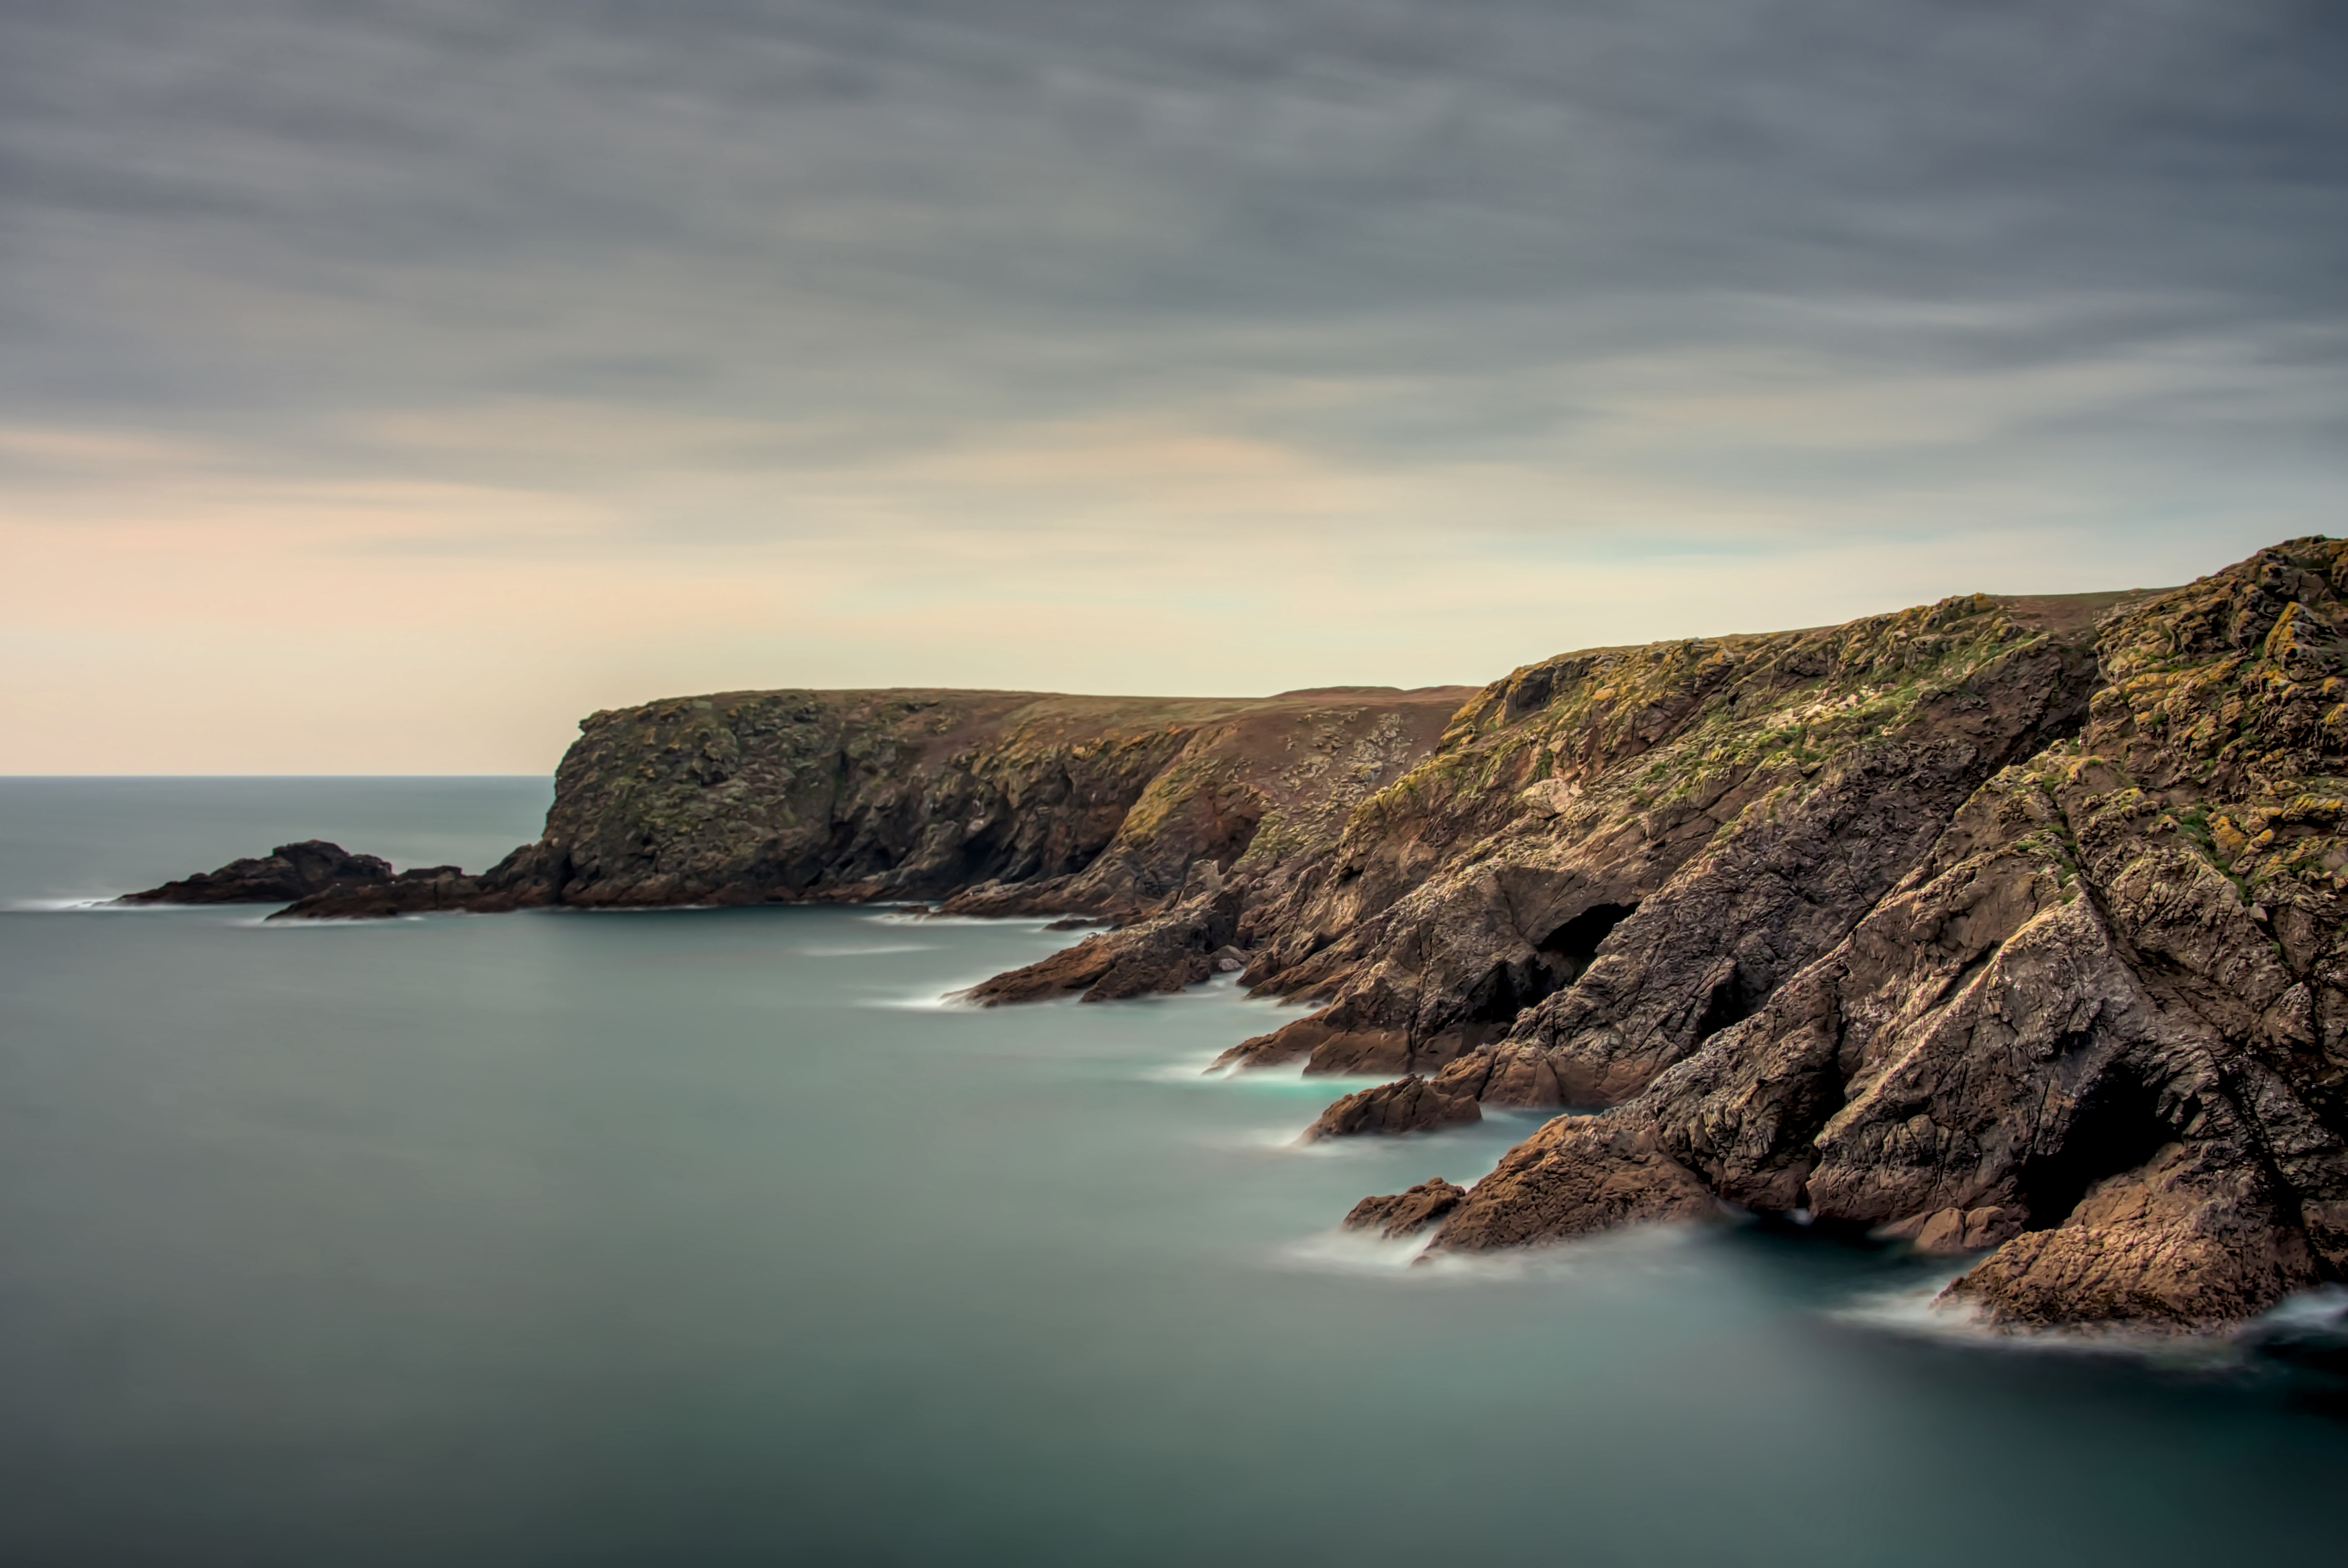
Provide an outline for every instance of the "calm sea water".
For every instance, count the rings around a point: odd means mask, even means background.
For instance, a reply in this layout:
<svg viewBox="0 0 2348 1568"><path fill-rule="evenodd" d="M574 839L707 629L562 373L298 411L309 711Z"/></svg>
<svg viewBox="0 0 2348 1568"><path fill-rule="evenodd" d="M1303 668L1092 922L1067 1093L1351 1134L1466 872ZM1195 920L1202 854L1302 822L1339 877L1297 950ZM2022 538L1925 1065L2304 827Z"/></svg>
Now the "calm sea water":
<svg viewBox="0 0 2348 1568"><path fill-rule="evenodd" d="M1384 1563L1793 1564L2340 1562L2348 1430L2336 1388L2263 1355L2168 1358L1999 1349L1919 1328L1937 1274L1884 1255L1761 1231L1622 1239L1475 1266L1425 1267L1331 1230L1354 1198L1436 1174L1471 1180L1532 1122L1302 1152L1287 1142L1335 1091L1328 1082L1200 1076L1215 1051L1279 1016L1221 988L1155 1002L971 1012L938 998L1066 940L1030 924L910 924L849 909L547 914L268 927L252 912L60 907L315 834L408 863L483 864L534 833L549 791L541 780L14 781L0 781L0 1553L9 1564Z"/></svg>

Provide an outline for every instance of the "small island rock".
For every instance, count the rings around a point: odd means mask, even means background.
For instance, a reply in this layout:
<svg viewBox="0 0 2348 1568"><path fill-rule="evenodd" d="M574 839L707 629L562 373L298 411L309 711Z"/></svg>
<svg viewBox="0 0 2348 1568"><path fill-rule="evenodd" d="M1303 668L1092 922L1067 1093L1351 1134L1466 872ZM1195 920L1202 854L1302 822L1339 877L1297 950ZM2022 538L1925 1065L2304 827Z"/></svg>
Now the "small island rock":
<svg viewBox="0 0 2348 1568"><path fill-rule="evenodd" d="M332 842L311 840L279 845L266 857L237 859L217 869L121 897L115 902L129 905L176 904L196 905L263 903L290 904L337 886L354 888L387 883L394 878L391 865L377 856L351 854Z"/></svg>

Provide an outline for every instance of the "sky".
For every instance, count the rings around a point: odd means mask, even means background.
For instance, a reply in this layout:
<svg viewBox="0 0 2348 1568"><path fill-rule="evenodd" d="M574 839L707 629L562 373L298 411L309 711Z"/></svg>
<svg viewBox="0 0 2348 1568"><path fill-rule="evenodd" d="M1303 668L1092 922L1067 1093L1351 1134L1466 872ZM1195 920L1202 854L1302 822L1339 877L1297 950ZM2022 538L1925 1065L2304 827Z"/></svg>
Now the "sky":
<svg viewBox="0 0 2348 1568"><path fill-rule="evenodd" d="M548 773L586 712L695 691L798 686L945 685L1230 695L1334 683L1478 684L1567 648L1830 622L1965 591L2056 592L2186 581L2281 538L2348 526L2348 10L2333 0L0 0L0 773Z"/></svg>

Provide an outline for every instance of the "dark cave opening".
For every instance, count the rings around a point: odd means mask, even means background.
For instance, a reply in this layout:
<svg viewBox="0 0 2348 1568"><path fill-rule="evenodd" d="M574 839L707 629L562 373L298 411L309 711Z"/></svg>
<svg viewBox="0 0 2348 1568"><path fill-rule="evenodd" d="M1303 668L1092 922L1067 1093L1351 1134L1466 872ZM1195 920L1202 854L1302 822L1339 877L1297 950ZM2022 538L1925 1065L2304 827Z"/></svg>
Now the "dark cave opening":
<svg viewBox="0 0 2348 1568"><path fill-rule="evenodd" d="M1730 973L1713 987L1704 1009L1695 1023L1693 1040L1697 1043L1753 1016L1768 996L1770 988L1739 962L1734 966Z"/></svg>
<svg viewBox="0 0 2348 1568"><path fill-rule="evenodd" d="M2097 1182L2137 1169L2178 1135L2158 1114L2158 1090L2121 1075L2108 1074L2089 1090L2075 1107L2055 1153L2032 1158L2022 1173L2023 1197L2034 1229L2049 1229L2060 1225Z"/></svg>
<svg viewBox="0 0 2348 1568"><path fill-rule="evenodd" d="M1535 946L1555 966L1570 967L1567 981L1577 977L1593 960L1599 945L1638 907L1635 904L1599 904L1577 914L1540 939Z"/></svg>
<svg viewBox="0 0 2348 1568"><path fill-rule="evenodd" d="M1636 904L1601 904L1575 915L1539 939L1532 963L1498 964L1468 993L1467 1021L1472 1024L1508 1024L1524 1009L1532 1006L1570 985L1588 968L1601 942L1636 908Z"/></svg>

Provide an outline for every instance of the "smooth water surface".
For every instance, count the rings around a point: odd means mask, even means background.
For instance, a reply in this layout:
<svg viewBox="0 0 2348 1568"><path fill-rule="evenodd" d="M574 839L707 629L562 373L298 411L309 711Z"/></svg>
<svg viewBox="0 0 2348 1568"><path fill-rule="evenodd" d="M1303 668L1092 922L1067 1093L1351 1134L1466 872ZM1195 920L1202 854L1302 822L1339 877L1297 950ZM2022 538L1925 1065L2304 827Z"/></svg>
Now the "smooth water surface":
<svg viewBox="0 0 2348 1568"><path fill-rule="evenodd" d="M843 908L522 915L283 927L248 910L95 910L58 901L158 881L313 834L411 863L484 864L534 831L543 781L0 781L0 1562L116 1564L1550 1563L1588 1565L2337 1562L2348 1429L2324 1383L2260 1356L2165 1358L1997 1348L1916 1327L1939 1273L1885 1254L1757 1231L1618 1238L1529 1257L1429 1267L1333 1231L1353 1200L1438 1173L1469 1181L1534 1122L1310 1151L1288 1142L1344 1083L1201 1076L1215 1051L1282 1016L1221 986L1163 1001L978 1011L938 1005L943 994L1067 940L1032 923L921 923Z"/></svg>

